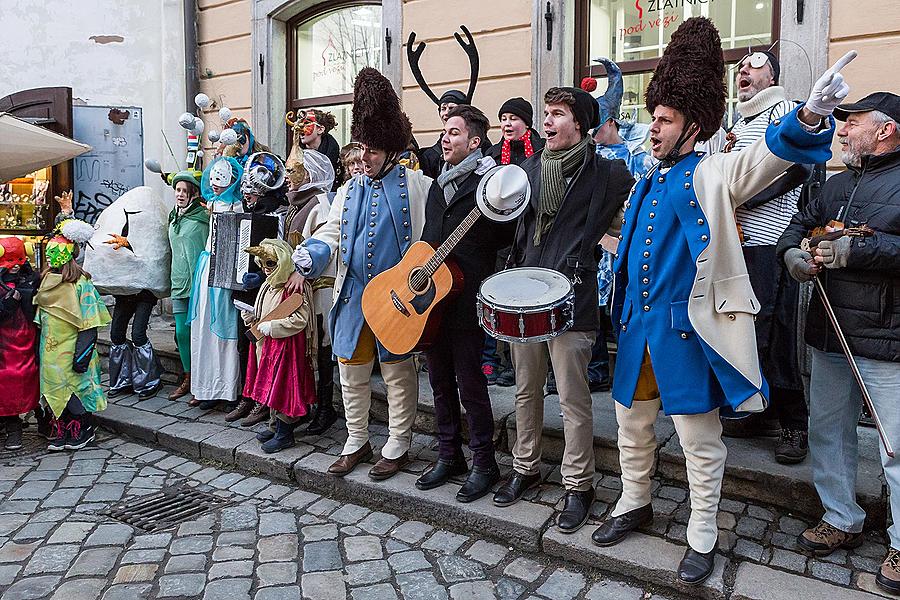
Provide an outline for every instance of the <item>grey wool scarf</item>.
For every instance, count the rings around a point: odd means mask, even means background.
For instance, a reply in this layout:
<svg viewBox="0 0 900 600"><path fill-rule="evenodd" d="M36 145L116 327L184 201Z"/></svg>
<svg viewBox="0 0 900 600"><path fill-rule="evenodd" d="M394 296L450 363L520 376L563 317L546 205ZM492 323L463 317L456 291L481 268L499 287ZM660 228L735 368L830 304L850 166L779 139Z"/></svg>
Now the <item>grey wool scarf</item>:
<svg viewBox="0 0 900 600"><path fill-rule="evenodd" d="M471 173L477 169L480 161L483 156L482 151L479 147L458 164L452 167L446 162L436 180L438 184L442 188L445 200L448 205L458 189L460 182Z"/></svg>

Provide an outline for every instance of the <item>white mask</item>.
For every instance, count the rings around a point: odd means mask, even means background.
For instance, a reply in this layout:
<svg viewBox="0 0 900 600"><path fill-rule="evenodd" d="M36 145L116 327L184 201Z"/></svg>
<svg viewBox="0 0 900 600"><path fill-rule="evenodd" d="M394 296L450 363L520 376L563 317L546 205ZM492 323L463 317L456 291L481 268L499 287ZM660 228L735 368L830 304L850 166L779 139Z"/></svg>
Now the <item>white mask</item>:
<svg viewBox="0 0 900 600"><path fill-rule="evenodd" d="M211 167L209 178L210 184L222 188L226 188L232 184L233 180L233 174L231 164L226 160L219 160Z"/></svg>

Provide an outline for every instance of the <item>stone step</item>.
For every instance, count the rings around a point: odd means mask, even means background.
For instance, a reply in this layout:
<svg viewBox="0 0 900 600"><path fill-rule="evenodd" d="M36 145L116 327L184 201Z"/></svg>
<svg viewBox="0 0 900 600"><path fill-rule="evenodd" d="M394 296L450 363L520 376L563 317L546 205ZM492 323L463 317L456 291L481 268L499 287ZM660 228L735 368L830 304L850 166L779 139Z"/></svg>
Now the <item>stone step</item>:
<svg viewBox="0 0 900 600"><path fill-rule="evenodd" d="M564 534L551 527L543 537L543 549L547 554L587 566L645 581L651 581L679 591L693 598L702 598L706 600L722 600L726 597L724 576L728 560L721 555L716 555L714 571L709 578L698 586L689 586L677 580L677 569L686 548L661 538L637 532L631 534L618 544L607 547L599 547L592 543L591 536L594 528L584 527L573 534Z"/></svg>
<svg viewBox="0 0 900 600"><path fill-rule="evenodd" d="M729 600L875 600L885 597L892 597L874 587L874 575L870 584L876 593L839 587L822 581L781 571L753 563L744 562L738 567L733 590Z"/></svg>
<svg viewBox="0 0 900 600"><path fill-rule="evenodd" d="M588 524L575 534L565 535L554 528L555 510L560 509L563 491L554 475L516 505L502 509L493 505L490 495L466 505L454 500L461 481L457 479L435 490L420 491L413 484L428 462L434 459L433 437L416 435L410 453L412 460L396 477L376 483L367 476L372 460L342 479L327 474L328 466L335 460L344 436L337 427L322 437L297 437L297 446L269 456L262 451L254 434L265 425L249 430L225 422L222 411L202 412L183 401L170 402L163 399L169 389L163 389L158 398L138 402L134 397L116 398L106 410L96 415L102 426L195 458L279 479L342 501L378 510L388 506L399 515L458 532L477 531L519 549L538 552L651 583L670 597L702 598L706 600L782 598L765 594L764 573L771 571L794 587L808 585L819 594L792 598L848 598L858 600L871 597L864 592L874 585L863 569L873 570L873 566L855 567L854 589L837 586L808 577L791 575L759 565L741 574L748 556L742 546L759 548L756 556L748 560L769 563L767 549L734 534L749 535L768 547L770 538L751 533L740 533L741 523L759 520L741 515L739 525L732 514L743 512L778 522L793 521L779 526L788 538L803 529L804 523L764 509L735 502L723 507L720 534L720 552L713 575L699 587L688 588L676 580L676 569L685 549L681 513L688 509L685 488L664 481L652 501L659 513L653 524L610 548L597 548L589 538L617 495L616 478L606 474L598 484L598 498ZM373 426L373 446L380 446L386 434L384 426ZM816 568L832 566L851 576L849 568L823 563ZM882 553L882 548L866 549L867 558ZM771 544L784 545L772 535ZM816 577L816 569L811 566L808 574ZM848 557L839 559L846 565Z"/></svg>
<svg viewBox="0 0 900 600"><path fill-rule="evenodd" d="M798 465L780 465L774 459L774 440L725 438L728 454L722 494L741 499L748 499L780 507L815 518L821 516L822 508L813 485L811 463L809 459ZM861 426L859 446L860 457L857 481L858 502L867 511L867 525L880 527L885 524L888 510L879 453L877 431ZM615 411L611 395L607 392L593 394L594 445L596 468L601 471L619 473ZM656 472L664 477L687 482L683 453L671 420L660 413L655 426L659 447ZM516 436L514 387L490 386L490 392L495 422L495 437L498 450L509 453ZM561 462L564 449L563 429L558 396L545 397L544 416L541 444L544 461ZM153 321L149 336L167 372L164 380L169 383L177 382L181 372L180 360L174 345L174 329L166 324ZM413 430L432 435L436 430L432 392L426 371L419 375L419 401ZM385 384L377 372L373 376L371 413L375 421L386 424L388 415ZM100 339L101 354L105 353L104 345L108 346L108 334L101 330ZM340 385L335 385L336 407L343 414L340 398Z"/></svg>
<svg viewBox="0 0 900 600"><path fill-rule="evenodd" d="M496 538L516 547L531 551L540 551L540 539L543 531L552 522L553 510L547 506L523 503L519 507L499 508L492 503L490 494L476 501L465 504L456 501L455 497L460 485L453 482L426 492L415 488L416 476L402 471L386 481L373 481L367 476L368 465L361 466L343 478L327 474L327 470L336 457L319 453L313 453L297 461L294 466L295 481L301 486L332 498L378 507L391 506L391 511L409 518L439 517L440 523L464 530L474 530Z"/></svg>

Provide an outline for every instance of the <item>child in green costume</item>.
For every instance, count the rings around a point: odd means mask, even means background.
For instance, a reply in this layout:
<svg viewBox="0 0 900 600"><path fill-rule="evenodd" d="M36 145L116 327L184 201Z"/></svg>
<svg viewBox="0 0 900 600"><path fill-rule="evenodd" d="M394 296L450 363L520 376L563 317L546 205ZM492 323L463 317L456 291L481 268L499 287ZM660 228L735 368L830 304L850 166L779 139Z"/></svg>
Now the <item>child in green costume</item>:
<svg viewBox="0 0 900 600"><path fill-rule="evenodd" d="M84 447L94 439L95 428L92 414L106 408L107 401L100 383L101 372L99 358L96 350L97 330L110 322L111 318L88 274L74 261L79 252L78 244L88 241L93 236L93 229L88 223L75 219L69 219L60 223L53 238L47 243L46 254L49 267L44 271L35 299L37 314L35 320L41 329L40 342L40 389L43 400L50 408L55 418L53 430L54 436L48 445L51 451L76 450Z"/></svg>

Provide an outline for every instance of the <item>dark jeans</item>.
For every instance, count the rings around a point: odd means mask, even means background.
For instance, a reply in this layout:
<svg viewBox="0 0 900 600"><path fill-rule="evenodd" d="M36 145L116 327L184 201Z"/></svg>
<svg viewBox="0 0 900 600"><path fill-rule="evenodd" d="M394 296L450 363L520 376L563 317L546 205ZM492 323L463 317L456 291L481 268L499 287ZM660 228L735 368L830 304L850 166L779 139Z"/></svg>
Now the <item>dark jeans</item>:
<svg viewBox="0 0 900 600"><path fill-rule="evenodd" d="M490 335L484 334L484 346L482 352L481 360L482 364L489 364L496 368L500 366L500 358L497 349L497 340Z"/></svg>
<svg viewBox="0 0 900 600"><path fill-rule="evenodd" d="M777 417L782 427L806 431L808 427L808 411L799 376L799 366L796 330L796 314L798 301L798 288L775 256L775 246L750 246L743 249L744 256L753 290L760 303L760 310L756 317L755 326L761 369L770 386L770 406L765 412L765 416Z"/></svg>
<svg viewBox="0 0 900 600"><path fill-rule="evenodd" d="M116 345L124 344L127 340L127 331L128 323L133 320L131 328L131 339L136 346L144 346L148 341L147 330L151 313L158 300L154 294L146 289L135 295L118 295L114 296L116 300L112 316L110 328L110 338L112 343Z"/></svg>
<svg viewBox="0 0 900 600"><path fill-rule="evenodd" d="M609 379L609 355L606 338L601 336L598 332L598 336L592 348L591 360L588 366L588 376L590 382L599 382Z"/></svg>
<svg viewBox="0 0 900 600"><path fill-rule="evenodd" d="M451 459L460 454L462 445L462 428L460 402L465 408L470 441L469 446L473 453L473 465L481 467L489 467L495 463L493 442L494 424L492 410L485 377L481 369L481 358L485 335L482 330L462 330L445 325L440 333L435 344L425 352L433 395L439 442L439 458Z"/></svg>

